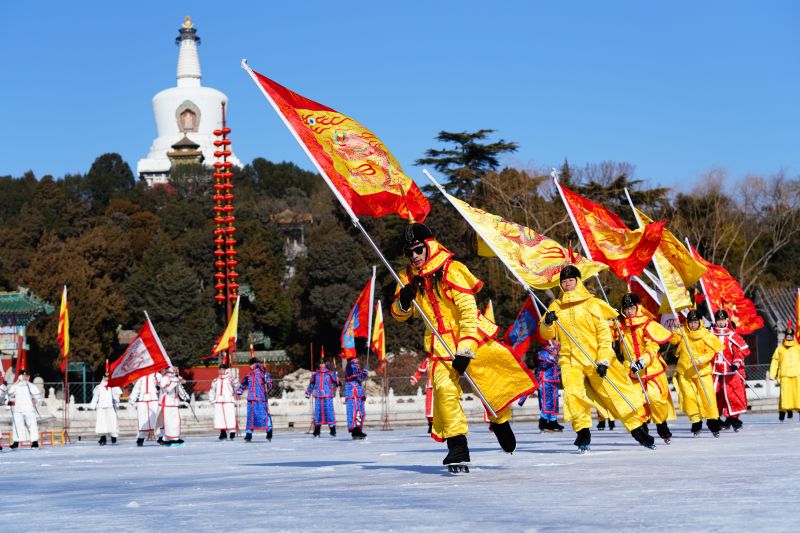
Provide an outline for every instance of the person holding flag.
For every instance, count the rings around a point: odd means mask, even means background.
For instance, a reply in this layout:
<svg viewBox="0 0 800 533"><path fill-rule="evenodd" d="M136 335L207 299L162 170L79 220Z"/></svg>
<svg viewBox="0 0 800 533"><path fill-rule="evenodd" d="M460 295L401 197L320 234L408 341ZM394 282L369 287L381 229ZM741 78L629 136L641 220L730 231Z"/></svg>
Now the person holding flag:
<svg viewBox="0 0 800 533"><path fill-rule="evenodd" d="M162 443L166 446L181 446L184 442L181 438L181 425L179 405L181 400L188 402L190 398L182 385L183 380L178 373L178 369L172 366L167 368L163 374L159 375L157 383L160 390L160 399L161 415L163 423L163 428Z"/></svg>
<svg viewBox="0 0 800 533"><path fill-rule="evenodd" d="M30 375L23 358L17 381L7 389L8 404L11 408L12 418L12 438L11 449L16 449L20 442L31 441L31 448L39 448L39 442L38 419L37 421L38 410L36 406L42 399L42 394L37 387L29 382Z"/></svg>
<svg viewBox="0 0 800 533"><path fill-rule="evenodd" d="M617 317L618 313L606 303L591 295L582 283L580 270L571 264L563 268L559 275L561 294L550 306L540 322L540 336L546 340L558 339L560 348L559 363L564 391L565 410L577 435L574 443L582 454L588 450L591 440L591 409L595 401L621 421L639 444L649 448L655 448L653 437L648 434L642 395L637 392L624 369L617 359L612 346L611 320ZM556 327L557 320L561 327ZM609 380L616 386L616 391Z"/></svg>
<svg viewBox="0 0 800 533"><path fill-rule="evenodd" d="M118 436L118 421L116 409L123 391L120 387L109 387L108 382L109 377L108 364L108 360L106 363L106 371L99 385L94 388L89 410L96 410L96 420L95 431L100 437L98 443L101 447L107 444L107 437L111 438L111 444L116 444Z"/></svg>
<svg viewBox="0 0 800 533"><path fill-rule="evenodd" d="M778 381L780 388L779 411L779 419L782 424L788 411L790 419L793 410L800 410L800 350L795 335L795 330L790 320L784 333L784 339L774 352L770 366L769 375L771 379Z"/></svg>
<svg viewBox="0 0 800 533"><path fill-rule="evenodd" d="M252 440L253 432L257 430L266 430L266 440L271 441L273 434L272 418L269 412L268 391L272 389L273 383L270 375L254 356L249 361L250 373L242 379L236 390L236 394L241 395L247 390L247 420L244 440L248 442Z"/></svg>
<svg viewBox="0 0 800 533"><path fill-rule="evenodd" d="M666 364L659 354L660 346L667 343L671 337L671 332L655 321L641 305L641 298L636 293L626 293L621 300L622 319L619 324L622 335L620 349L623 353L623 364L628 370L632 380L640 380L647 394L647 411L651 422L655 423L657 432L666 444L670 444L672 436L667 421L677 419L666 375Z"/></svg>
<svg viewBox="0 0 800 533"><path fill-rule="evenodd" d="M496 411L497 417L490 417L490 427L504 451L511 453L516 449L516 439L509 423L511 402L536 390L535 377L527 370L518 372L524 380L508 374L499 373L497 369L513 363L519 367L509 348L496 340L498 327L479 312L474 295L484 286L465 265L453 259L453 254L437 241L429 228L422 223L413 223L407 227L403 237L403 249L410 262L409 266L398 275L403 285L397 287L391 313L399 322L407 321L418 313L412 302L422 310L455 355L451 357L430 329L426 329L425 346L432 363L429 369L433 386L433 424L431 436L437 441L447 441L448 453L443 461L445 465L468 463L470 459L467 439L468 427L466 417L460 403L461 389L458 378L470 367L470 375L477 381L492 379L494 387L508 393L509 400Z"/></svg>
<svg viewBox="0 0 800 533"><path fill-rule="evenodd" d="M157 428L157 423L159 412L159 393L156 381L156 372L152 372L138 378L135 383L131 393L128 398L128 402L131 407L135 406L137 411L138 427L138 431L136 445L142 447L146 438L150 432L154 432Z"/></svg>
<svg viewBox="0 0 800 533"><path fill-rule="evenodd" d="M552 340L546 342L538 352L537 361L537 380L539 384L539 390L538 399L540 412L539 427L540 431L549 432L562 432L565 427L558 423L559 404L558 397L558 386L560 379L560 370L558 363L559 346L557 342Z"/></svg>
<svg viewBox="0 0 800 533"><path fill-rule="evenodd" d="M236 399L234 395L235 384L229 370L229 366L225 363L219 365L218 370L218 377L212 381L209 396L210 403L214 405L214 428L220 431L219 440L234 439L236 435L235 431L238 424L236 413Z"/></svg>
<svg viewBox="0 0 800 533"><path fill-rule="evenodd" d="M347 411L348 429L352 436L352 438L357 440L364 439L367 435L363 432L363 428L365 413L365 399L366 397L364 385L367 379L367 372L361 368L358 358L355 357L347 360L345 371L345 399ZM356 347L360 353L365 354L365 350L367 339L363 337L356 337L355 340Z"/></svg>
<svg viewBox="0 0 800 533"><path fill-rule="evenodd" d="M725 417L723 424L726 429L734 428L735 433L739 431L743 424L739 416L747 410L747 400L746 396L744 358L750 355L750 348L746 342L731 325L729 315L725 309L718 309L714 314L714 325L711 329L712 333L723 343L724 349L716 355L713 365L714 384L716 395L717 406L721 417Z"/></svg>
<svg viewBox="0 0 800 533"><path fill-rule="evenodd" d="M321 427L324 423L329 426L330 437L336 437L336 419L334 409L333 400L336 390L340 384L339 378L335 371L328 370L324 357L319 364L318 370L311 375L310 381L305 394L306 398L314 397L314 426L313 437L320 437Z"/></svg>
<svg viewBox="0 0 800 533"><path fill-rule="evenodd" d="M693 309L687 313L683 334L676 328L670 339L670 344L677 345L676 356L678 360L673 378L677 383L676 388L679 395L679 407L689 418L692 423L691 432L698 437L702 427L702 419L706 419L706 424L714 437L718 437L721 429L716 401L712 401L708 393L713 391L712 370L712 363L717 353L725 348L721 341L702 325L701 316Z"/></svg>

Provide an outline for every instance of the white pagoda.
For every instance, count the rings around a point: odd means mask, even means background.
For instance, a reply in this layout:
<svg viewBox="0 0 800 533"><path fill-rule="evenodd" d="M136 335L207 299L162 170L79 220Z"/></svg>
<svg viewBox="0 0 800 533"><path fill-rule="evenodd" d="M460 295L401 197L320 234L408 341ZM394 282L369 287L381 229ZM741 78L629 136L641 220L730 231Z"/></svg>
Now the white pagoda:
<svg viewBox="0 0 800 533"><path fill-rule="evenodd" d="M207 165L213 165L215 148L213 144L215 138L213 131L222 127L222 108L224 103L226 111L228 100L226 95L215 89L201 86L201 72L198 51L200 39L188 15L176 39L179 50L177 69L177 85L160 92L153 97L153 109L157 130L157 137L154 141L146 158L139 160L136 171L150 186L167 183L173 162L173 155L177 149L174 146L187 138L194 143L202 154L201 160ZM232 155L227 159L237 166L242 166L236 156Z"/></svg>

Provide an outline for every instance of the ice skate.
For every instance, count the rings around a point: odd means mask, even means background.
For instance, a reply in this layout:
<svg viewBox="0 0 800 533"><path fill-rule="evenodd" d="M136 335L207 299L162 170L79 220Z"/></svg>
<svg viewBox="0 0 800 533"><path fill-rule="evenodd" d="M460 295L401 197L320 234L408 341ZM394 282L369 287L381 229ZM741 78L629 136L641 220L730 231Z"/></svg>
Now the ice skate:
<svg viewBox="0 0 800 533"><path fill-rule="evenodd" d="M33 441L31 444L31 448L35 449L40 447L38 441Z"/></svg>
<svg viewBox="0 0 800 533"><path fill-rule="evenodd" d="M577 432L576 438L573 444L578 447L578 454L584 454L590 450L591 434L589 428L583 428Z"/></svg>
<svg viewBox="0 0 800 533"><path fill-rule="evenodd" d="M640 445L649 449L655 449L655 439L646 431L646 427L643 423L643 425L638 427L631 431L631 435Z"/></svg>
<svg viewBox="0 0 800 533"><path fill-rule="evenodd" d="M490 423L490 429L494 434L503 450L507 453L512 453L516 448L516 439L509 422L507 421L501 424Z"/></svg>
<svg viewBox="0 0 800 533"><path fill-rule="evenodd" d="M557 420L552 420L548 422L548 427L550 431L555 432L563 432L564 428L564 426L560 425Z"/></svg>
<svg viewBox="0 0 800 533"><path fill-rule="evenodd" d="M139 447L143 447L144 445L144 438L138 438L136 442L136 446Z"/></svg>
<svg viewBox="0 0 800 533"><path fill-rule="evenodd" d="M252 439L252 433L246 433L245 438L244 436L244 441L246 442L250 442Z"/></svg>
<svg viewBox="0 0 800 533"><path fill-rule="evenodd" d="M229 438L230 440L234 440L236 435L235 432L230 432L229 434Z"/></svg>
<svg viewBox="0 0 800 533"><path fill-rule="evenodd" d="M220 430L220 433L218 437L218 440L222 441L227 439L227 434L225 430Z"/></svg>
<svg viewBox="0 0 800 533"><path fill-rule="evenodd" d="M538 428L539 426L540 433L546 432L550 432L553 431L549 429L548 425L548 421L542 418L540 418L538 424Z"/></svg>
<svg viewBox="0 0 800 533"><path fill-rule="evenodd" d="M105 446L107 442L106 436L104 435L102 435L99 439L98 444L101 446Z"/></svg>
<svg viewBox="0 0 800 533"><path fill-rule="evenodd" d="M336 426L330 426L330 430L329 431L330 437L336 437Z"/></svg>
<svg viewBox="0 0 800 533"><path fill-rule="evenodd" d="M597 425L596 428L598 431L604 431L606 427L606 420L602 419L604 420L600 420Z"/></svg>
<svg viewBox="0 0 800 533"><path fill-rule="evenodd" d="M613 420L609 420L608 423L608 427L609 431L613 431L615 428L615 421Z"/></svg>
<svg viewBox="0 0 800 533"><path fill-rule="evenodd" d="M454 474L461 473L468 473L470 459L466 436L461 435L454 437L447 438L448 453L442 463L447 467L449 472Z"/></svg>
<svg viewBox="0 0 800 533"><path fill-rule="evenodd" d="M273 435L273 430L271 429L267 431L266 438L267 441L271 442Z"/></svg>
<svg viewBox="0 0 800 533"><path fill-rule="evenodd" d="M111 444L116 444L117 442L117 437L112 436L111 439Z"/></svg>
<svg viewBox="0 0 800 533"><path fill-rule="evenodd" d="M15 449L19 447L19 442L15 441L10 445L10 449L14 450Z"/></svg>
<svg viewBox="0 0 800 533"><path fill-rule="evenodd" d="M702 429L702 422L700 421L701 422L696 422L692 423L691 430L691 431L695 437L698 437Z"/></svg>

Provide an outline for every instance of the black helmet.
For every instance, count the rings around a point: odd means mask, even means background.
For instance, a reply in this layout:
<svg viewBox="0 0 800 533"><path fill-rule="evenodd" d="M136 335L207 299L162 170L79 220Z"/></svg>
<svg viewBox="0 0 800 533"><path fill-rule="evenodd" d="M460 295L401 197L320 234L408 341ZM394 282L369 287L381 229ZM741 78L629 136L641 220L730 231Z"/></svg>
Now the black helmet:
<svg viewBox="0 0 800 533"><path fill-rule="evenodd" d="M259 360L257 358L253 357L251 357L248 362L248 365L252 365L260 363L259 362Z"/></svg>
<svg viewBox="0 0 800 533"><path fill-rule="evenodd" d="M641 301L639 296L634 293L626 293L622 298L621 302L621 306L623 309L630 306L639 305Z"/></svg>
<svg viewBox="0 0 800 533"><path fill-rule="evenodd" d="M403 250L408 249L422 243L427 239L435 237L434 236L430 229L425 225L421 223L413 223L405 228L403 239Z"/></svg>
<svg viewBox="0 0 800 533"><path fill-rule="evenodd" d="M581 278L581 273L579 269L573 265L566 265L560 272L560 281L571 278Z"/></svg>
<svg viewBox="0 0 800 533"><path fill-rule="evenodd" d="M693 309L688 312L688 313L686 317L686 321L687 323L693 321L700 321L701 317L697 310Z"/></svg>
<svg viewBox="0 0 800 533"><path fill-rule="evenodd" d="M794 337L795 331L794 325L793 324L791 320L787 321L787 326L784 332L785 336L788 337Z"/></svg>
<svg viewBox="0 0 800 533"><path fill-rule="evenodd" d="M718 309L714 314L714 319L716 320L729 319L729 314L723 309Z"/></svg>

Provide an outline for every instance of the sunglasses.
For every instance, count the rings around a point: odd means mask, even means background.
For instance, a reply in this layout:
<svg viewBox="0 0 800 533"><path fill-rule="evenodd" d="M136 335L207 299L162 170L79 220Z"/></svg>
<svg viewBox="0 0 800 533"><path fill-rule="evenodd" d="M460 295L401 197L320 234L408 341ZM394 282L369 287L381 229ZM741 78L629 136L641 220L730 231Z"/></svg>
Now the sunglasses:
<svg viewBox="0 0 800 533"><path fill-rule="evenodd" d="M415 255L421 255L424 253L426 249L424 245L419 245L419 246L412 248L411 248L404 250L404 253L406 257L410 258L414 256Z"/></svg>

